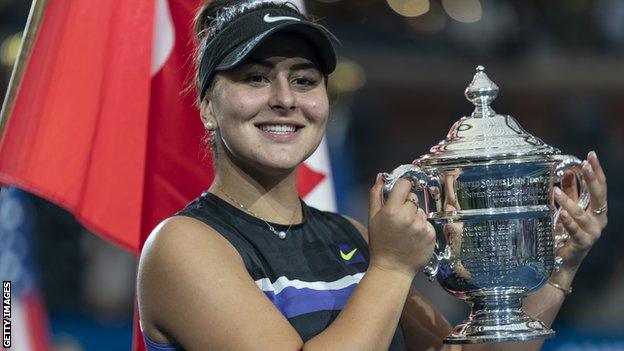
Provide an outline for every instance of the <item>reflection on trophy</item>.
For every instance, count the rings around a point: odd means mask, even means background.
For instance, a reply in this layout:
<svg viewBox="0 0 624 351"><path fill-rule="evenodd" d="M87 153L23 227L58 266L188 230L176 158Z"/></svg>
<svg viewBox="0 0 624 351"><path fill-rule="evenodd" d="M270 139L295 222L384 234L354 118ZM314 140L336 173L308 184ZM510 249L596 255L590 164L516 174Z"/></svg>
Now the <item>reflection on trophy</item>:
<svg viewBox="0 0 624 351"><path fill-rule="evenodd" d="M432 280L436 278L443 288L451 294L470 303L472 307L471 315L445 338L445 343L456 344L531 340L540 337L553 337L555 332L542 322L525 314L521 308L524 298L544 285L551 274L561 263L561 259L555 256L555 247L563 236L555 236L555 224L559 215L552 196L554 184L560 182L566 169L576 173L581 195L579 205L586 208L589 200L588 192L581 176L581 162L577 157L561 155L561 151L526 132L513 117L495 113L490 106L498 93L498 88L486 75L480 65L471 83L465 91L465 95L476 107L472 115L462 118L452 126L446 138L410 165L399 166L390 174L384 174L386 185L384 192L388 193L399 178L410 178L414 180L414 192L418 194L421 206L437 230L437 243L433 258L424 270Z"/></svg>

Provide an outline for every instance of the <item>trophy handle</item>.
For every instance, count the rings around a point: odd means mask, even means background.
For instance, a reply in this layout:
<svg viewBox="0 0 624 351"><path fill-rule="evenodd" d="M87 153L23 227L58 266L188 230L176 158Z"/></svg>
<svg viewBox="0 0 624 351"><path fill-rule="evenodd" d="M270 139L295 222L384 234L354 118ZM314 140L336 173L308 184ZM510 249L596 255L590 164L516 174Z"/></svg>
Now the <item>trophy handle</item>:
<svg viewBox="0 0 624 351"><path fill-rule="evenodd" d="M431 217L432 212L437 211L437 204L442 195L443 188L437 174L431 174L425 171L418 166L413 164L406 164L396 168L390 173L383 173L383 178L385 182L383 193L384 200L387 198L395 183L400 179L406 178L412 180L413 185L411 191L418 196L420 206L426 214L427 218ZM431 282L438 272L439 264L441 260L450 258L450 247L447 246L444 251L440 253L434 252L432 257L423 270Z"/></svg>
<svg viewBox="0 0 624 351"><path fill-rule="evenodd" d="M585 209L588 207L590 200L589 190L584 179L583 180L582 171L583 161L574 156L568 155L555 155L554 157L560 161L555 168L555 177L554 182L559 183L562 181L565 171L570 170L575 173L577 181L580 186L578 204L581 208ZM563 242L563 241L569 237L569 233L564 229L562 233L555 235L555 248L559 247ZM559 207L555 212L553 218L553 225L555 225L559 219L562 207ZM555 270L557 271L562 263L562 257L555 257Z"/></svg>
<svg viewBox="0 0 624 351"><path fill-rule="evenodd" d="M429 218L431 213L437 211L435 203L440 197L442 189L439 177L435 174L431 174L423 170L418 166L411 164L407 164L396 167L391 173L383 173L382 175L385 183L383 191L383 199L385 201L396 182L400 179L408 179L412 180L412 187L411 192L417 195L420 207Z"/></svg>

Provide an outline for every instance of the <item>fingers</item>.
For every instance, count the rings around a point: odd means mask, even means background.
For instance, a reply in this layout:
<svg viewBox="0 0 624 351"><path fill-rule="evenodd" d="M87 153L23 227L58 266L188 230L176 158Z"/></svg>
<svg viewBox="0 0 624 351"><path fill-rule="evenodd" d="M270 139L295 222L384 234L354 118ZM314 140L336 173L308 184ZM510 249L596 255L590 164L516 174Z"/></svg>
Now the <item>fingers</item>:
<svg viewBox="0 0 624 351"><path fill-rule="evenodd" d="M594 209L598 208L606 204L606 190L603 184L599 182L595 173L592 168L593 168L590 163L586 162L583 166L583 173L589 190L591 207Z"/></svg>
<svg viewBox="0 0 624 351"><path fill-rule="evenodd" d="M577 178L575 173L569 170L564 173L563 179L561 181L561 188L569 197L575 201L578 201L578 195Z"/></svg>
<svg viewBox="0 0 624 351"><path fill-rule="evenodd" d="M419 201L418 197L415 193L411 192L407 195L406 203L409 203L415 206L415 208L419 209Z"/></svg>
<svg viewBox="0 0 624 351"><path fill-rule="evenodd" d="M569 197L558 187L554 187L554 191L555 199L562 208L567 211L568 216L573 218L578 224L582 228L585 230L589 230L593 224L592 219L589 214L585 211L574 201Z"/></svg>
<svg viewBox="0 0 624 351"><path fill-rule="evenodd" d="M412 187L411 181L404 179L398 179L394 184L393 188L390 193L386 202L386 205L392 207L397 207L402 205L408 200L408 196Z"/></svg>
<svg viewBox="0 0 624 351"><path fill-rule="evenodd" d="M423 216L423 220L421 222L424 227L425 231L425 237L433 241L435 241L436 236L436 232L435 229L431 223L429 223ZM420 211L418 212L422 212L424 216L424 212Z"/></svg>
<svg viewBox="0 0 624 351"><path fill-rule="evenodd" d="M597 180L601 183L606 186L606 177L599 160L595 151L590 151L588 155L587 161L591 166L596 176Z"/></svg>
<svg viewBox="0 0 624 351"><path fill-rule="evenodd" d="M384 184L381 173L378 173L374 184L370 191L369 196L369 218L372 218L383 206L382 196Z"/></svg>
<svg viewBox="0 0 624 351"><path fill-rule="evenodd" d="M410 225L412 229L412 232L417 233L424 233L424 236L428 237L435 238L435 230L431 223L427 219L425 212L419 208L414 208L407 211L403 212L411 214L406 218L410 218Z"/></svg>
<svg viewBox="0 0 624 351"><path fill-rule="evenodd" d="M562 210L560 215L561 221L566 230L570 234L570 238L575 242L581 247L585 248L591 246L595 240L590 234L583 230L579 225L570 215L566 210Z"/></svg>
<svg viewBox="0 0 624 351"><path fill-rule="evenodd" d="M588 161L585 162L583 166L583 174L590 193L591 207L593 209L599 208L607 203L606 183L605 181L604 173L594 152L590 152L588 156ZM602 215L606 216L606 212Z"/></svg>

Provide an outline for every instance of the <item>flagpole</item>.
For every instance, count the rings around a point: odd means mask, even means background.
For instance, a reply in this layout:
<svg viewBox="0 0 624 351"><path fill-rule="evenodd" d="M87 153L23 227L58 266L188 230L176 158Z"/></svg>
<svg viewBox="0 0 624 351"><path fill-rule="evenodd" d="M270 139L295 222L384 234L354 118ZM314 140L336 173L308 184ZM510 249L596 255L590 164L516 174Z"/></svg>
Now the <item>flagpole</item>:
<svg viewBox="0 0 624 351"><path fill-rule="evenodd" d="M32 47L39 29L48 0L33 0L21 44L12 72L7 91L0 113L0 141L4 135L4 130L15 100L17 92L22 80L25 68L31 53Z"/></svg>

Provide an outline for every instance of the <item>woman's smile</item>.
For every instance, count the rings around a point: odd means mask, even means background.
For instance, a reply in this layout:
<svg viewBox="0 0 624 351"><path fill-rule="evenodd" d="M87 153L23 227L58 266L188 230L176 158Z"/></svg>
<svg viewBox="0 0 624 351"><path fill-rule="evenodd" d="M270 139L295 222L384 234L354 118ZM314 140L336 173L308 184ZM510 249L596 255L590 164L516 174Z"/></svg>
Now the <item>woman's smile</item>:
<svg viewBox="0 0 624 351"><path fill-rule="evenodd" d="M291 142L296 140L300 135L301 130L305 128L303 124L292 121L270 121L254 124L260 130L262 135L272 141L279 142Z"/></svg>

